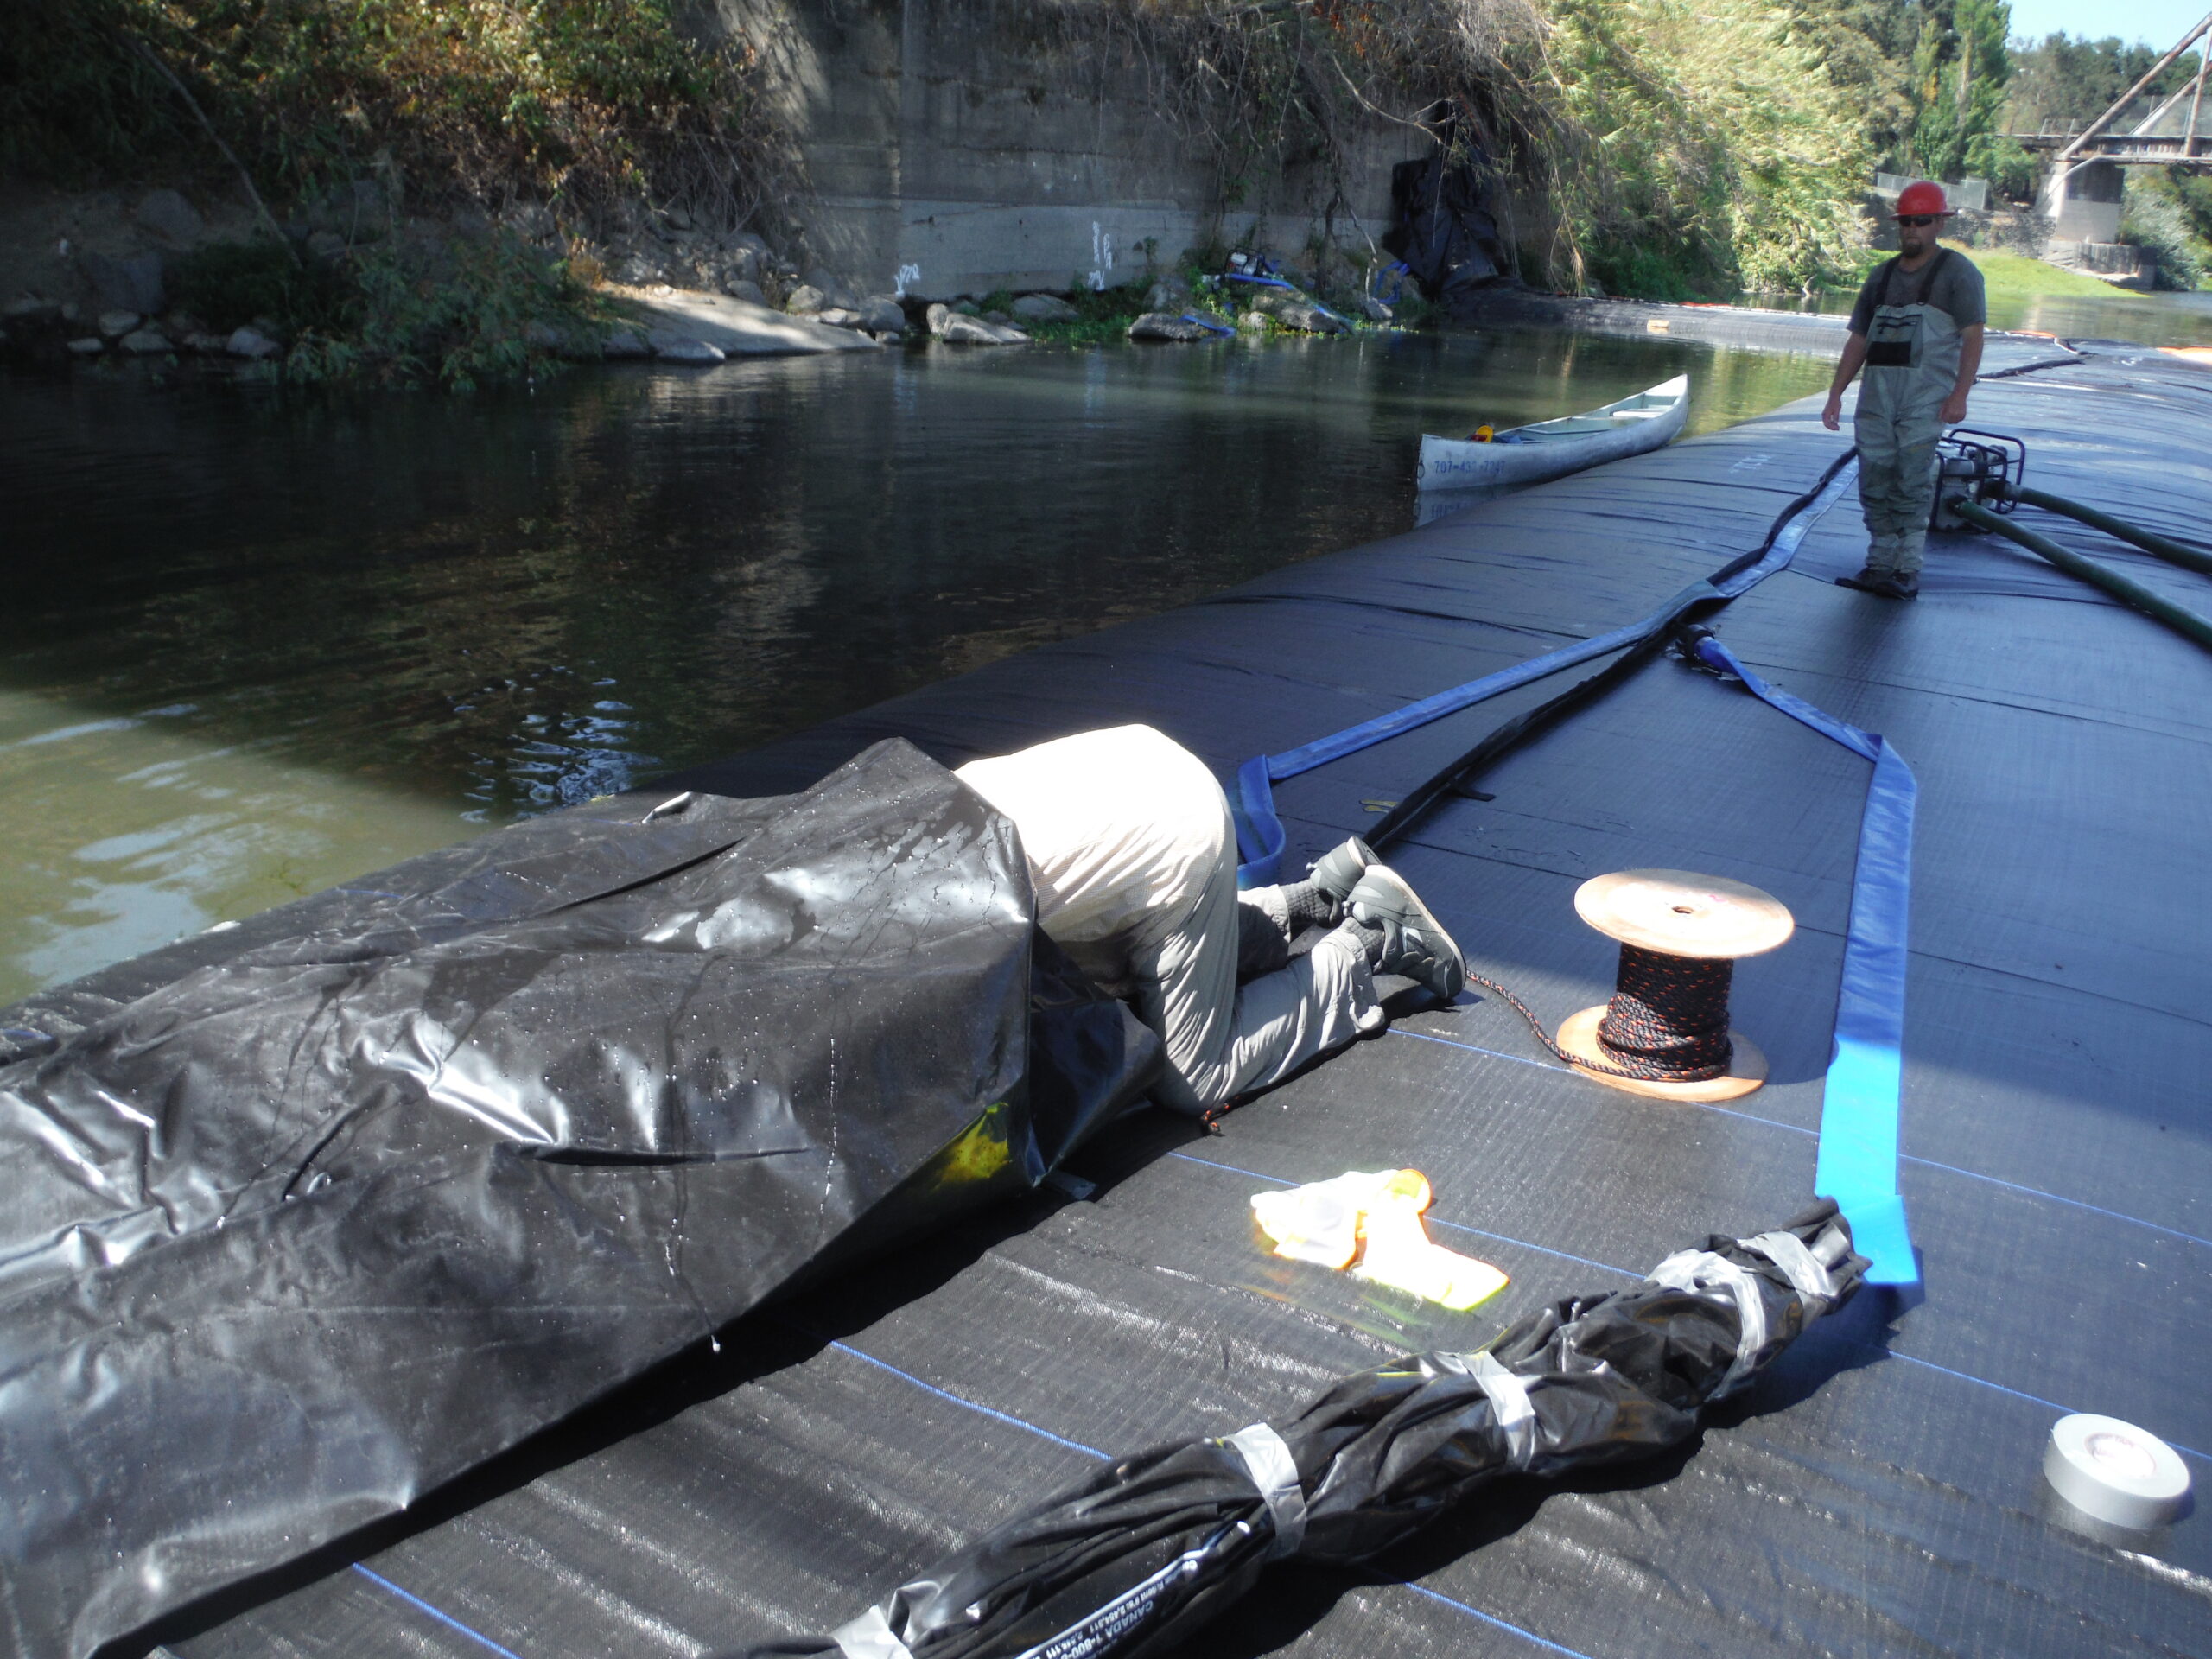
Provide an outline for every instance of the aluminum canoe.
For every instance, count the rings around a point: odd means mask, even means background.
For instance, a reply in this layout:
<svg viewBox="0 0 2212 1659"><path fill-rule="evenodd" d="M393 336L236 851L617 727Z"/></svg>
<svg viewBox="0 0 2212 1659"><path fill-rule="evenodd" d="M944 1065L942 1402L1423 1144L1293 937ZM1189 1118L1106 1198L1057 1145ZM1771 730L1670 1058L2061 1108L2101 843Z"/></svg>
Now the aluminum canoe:
<svg viewBox="0 0 2212 1659"><path fill-rule="evenodd" d="M1423 435L1416 483L1421 491L1541 483L1605 461L1659 448L1681 434L1688 414L1689 378L1683 374L1591 411L1508 429L1485 443Z"/></svg>

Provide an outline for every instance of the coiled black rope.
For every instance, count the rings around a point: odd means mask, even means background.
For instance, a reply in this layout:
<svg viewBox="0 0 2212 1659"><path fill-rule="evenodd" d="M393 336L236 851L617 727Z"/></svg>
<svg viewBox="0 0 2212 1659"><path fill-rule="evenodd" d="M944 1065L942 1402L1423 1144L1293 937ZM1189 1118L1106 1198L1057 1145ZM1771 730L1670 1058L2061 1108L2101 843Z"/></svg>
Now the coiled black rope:
<svg viewBox="0 0 2212 1659"><path fill-rule="evenodd" d="M1596 1033L1599 1046L1614 1064L1606 1066L1561 1049L1524 1002L1506 988L1471 971L1468 979L1496 994L1520 1014L1545 1047L1558 1058L1580 1069L1644 1081L1678 1083L1704 1082L1727 1075L1733 1056L1727 1007L1734 961L1675 957L1624 943L1613 997Z"/></svg>

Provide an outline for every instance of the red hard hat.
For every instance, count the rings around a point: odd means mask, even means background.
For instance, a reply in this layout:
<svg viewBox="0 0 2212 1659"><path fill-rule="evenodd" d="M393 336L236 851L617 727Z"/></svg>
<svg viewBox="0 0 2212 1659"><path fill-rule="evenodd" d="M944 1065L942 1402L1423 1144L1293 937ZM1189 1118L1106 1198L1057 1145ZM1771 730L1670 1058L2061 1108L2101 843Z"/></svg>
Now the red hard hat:
<svg viewBox="0 0 2212 1659"><path fill-rule="evenodd" d="M1948 215L1950 212L1942 187L1935 182L1923 181L1910 184L1899 194L1895 217L1927 214Z"/></svg>

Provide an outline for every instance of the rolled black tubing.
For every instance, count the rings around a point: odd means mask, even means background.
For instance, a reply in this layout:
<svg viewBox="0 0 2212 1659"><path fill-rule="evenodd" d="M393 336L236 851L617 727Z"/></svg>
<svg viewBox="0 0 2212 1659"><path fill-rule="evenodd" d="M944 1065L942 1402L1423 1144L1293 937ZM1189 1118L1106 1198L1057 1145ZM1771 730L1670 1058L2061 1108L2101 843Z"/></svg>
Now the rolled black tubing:
<svg viewBox="0 0 2212 1659"><path fill-rule="evenodd" d="M1624 681L1662 649L1671 636L1657 631L1629 645L1610 664L1543 703L1503 722L1446 767L1417 786L1364 837L1378 852L1387 848L1413 827L1445 798L1460 791L1485 768L1522 742L1556 723L1575 709Z"/></svg>
<svg viewBox="0 0 2212 1659"><path fill-rule="evenodd" d="M2212 555L2176 542L2070 499L2032 488L2016 486L2011 492L2012 498L2024 503L2069 517L2170 562L2203 574L2212 575Z"/></svg>
<svg viewBox="0 0 2212 1659"><path fill-rule="evenodd" d="M2212 651L2212 620L2170 601L2103 563L2073 552L2034 532L2024 529L1962 497L1949 503L1955 513L1979 527L2004 536L2075 577L2103 589L2129 606L2171 627Z"/></svg>
<svg viewBox="0 0 2212 1659"><path fill-rule="evenodd" d="M1578 707L1624 681L1671 641L1682 624L1694 613L1705 614L1732 600L1722 586L1766 557L1784 530L1818 499L1841 468L1857 455L1855 447L1834 457L1813 486L1780 511L1760 543L1681 594L1645 634L1625 647L1611 664L1548 701L1502 724L1452 763L1411 790L1363 838L1379 850L1400 837L1446 796L1464 789L1480 772L1521 742L1546 729Z"/></svg>

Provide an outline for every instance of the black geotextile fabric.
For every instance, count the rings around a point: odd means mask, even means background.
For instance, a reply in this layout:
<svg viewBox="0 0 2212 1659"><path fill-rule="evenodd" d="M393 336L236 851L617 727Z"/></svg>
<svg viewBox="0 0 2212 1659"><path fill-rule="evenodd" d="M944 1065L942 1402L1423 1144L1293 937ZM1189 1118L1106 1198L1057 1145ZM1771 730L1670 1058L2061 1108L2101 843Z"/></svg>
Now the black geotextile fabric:
<svg viewBox="0 0 2212 1659"><path fill-rule="evenodd" d="M1010 825L942 768L892 740L792 799L664 801L655 815L566 814L385 880L466 872L442 884L331 895L240 949L145 989L1 1071L0 1465L9 1478L0 1622L30 1652L78 1654L385 1516L697 1341L800 1275L1033 1186L1073 1143L1137 1098L1158 1046L1122 1007L1088 989L1034 930L1027 873Z"/></svg>
<svg viewBox="0 0 2212 1659"><path fill-rule="evenodd" d="M1494 799L1449 801L1391 853L1472 957L1554 1021L1607 994L1616 949L1574 918L1575 885L1609 868L1683 867L1751 880L1793 907L1798 936L1738 972L1733 1007L1774 1067L1766 1089L1723 1109L1655 1104L1566 1073L1492 1002L1415 1014L1229 1116L1220 1138L1144 1113L1077 1157L1088 1200L1046 1189L759 1313L321 1566L330 1570L171 1628L181 1656L315 1656L696 1654L829 1628L1112 1456L1287 1416L1335 1380L1406 1351L1468 1350L1562 1294L1629 1283L1686 1236L1750 1234L1808 1194L1865 765L1735 688L1662 659L1477 780ZM1615 1473L1502 1482L1443 1526L1357 1571L1278 1567L1192 1649L1217 1654L2206 1654L2212 1532L2201 1514L2152 1539L2090 1537L2048 1504L2038 1460L2060 1409L2107 1411L2177 1442L2201 1482L2212 1444L2212 1027L2202 826L2212 820L2212 660L2133 612L2020 592L1942 593L1892 605L1796 573L1773 577L1713 620L1736 653L1780 686L1893 741L1920 779L1901 1178L1927 1280L1917 1306L1862 1294L1675 1453ZM1636 615L1748 549L1846 444L1801 404L1765 419L1466 512L1411 536L1290 569L1205 605L1029 654L691 777L740 795L789 791L893 732L953 760L1128 719L1148 720L1227 769ZM2031 481L2126 514L2115 468L2155 529L2186 537L2212 493L2212 374L2169 359L2102 355L1981 386L1973 422L2027 438ZM1514 1276L1496 1302L1465 1316L1264 1251L1247 1201L1268 1187L1410 1164L1435 1185L1432 1236ZM1281 785L1294 853L1313 855L1559 683L1465 713ZM1848 498L1815 528L1803 557L1856 557L1860 533ZM2054 524L2056 539L2094 553L2101 537Z"/></svg>

